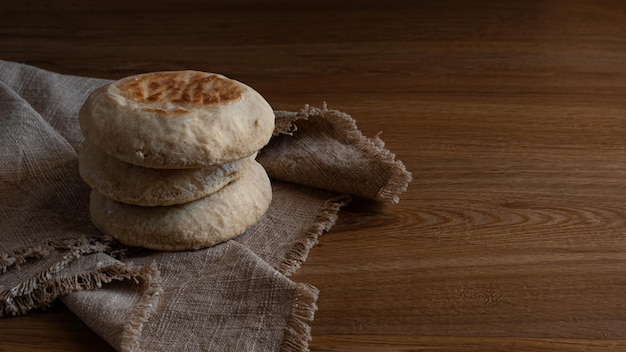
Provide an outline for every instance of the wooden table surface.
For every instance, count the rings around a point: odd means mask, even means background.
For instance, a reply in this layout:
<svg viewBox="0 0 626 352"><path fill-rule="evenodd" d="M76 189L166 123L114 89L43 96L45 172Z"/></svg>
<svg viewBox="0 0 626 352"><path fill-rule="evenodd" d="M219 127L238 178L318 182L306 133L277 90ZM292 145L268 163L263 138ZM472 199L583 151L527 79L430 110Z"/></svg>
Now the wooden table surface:
<svg viewBox="0 0 626 352"><path fill-rule="evenodd" d="M222 73L257 88L276 109L297 110L305 104L335 108L351 114L367 136L383 131L381 137L415 177L398 205L389 206L356 200L341 212L337 224L310 253L307 263L292 278L321 289L310 347L314 351L626 351L626 19L626 2L616 0L598 1L332 1L152 1L149 7L129 1L25 1L0 4L0 59L23 62L61 73L111 78L147 71L189 68ZM0 351L113 351L60 303L51 309L20 317L0 319Z"/></svg>

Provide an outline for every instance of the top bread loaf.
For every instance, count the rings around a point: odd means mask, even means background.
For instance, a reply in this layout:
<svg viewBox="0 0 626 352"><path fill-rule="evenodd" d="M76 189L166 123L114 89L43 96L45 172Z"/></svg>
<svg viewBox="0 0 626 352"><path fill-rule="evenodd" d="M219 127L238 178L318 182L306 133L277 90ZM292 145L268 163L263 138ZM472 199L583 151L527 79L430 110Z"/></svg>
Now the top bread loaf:
<svg viewBox="0 0 626 352"><path fill-rule="evenodd" d="M149 168L180 169L214 166L241 159L254 154L269 142L274 128L274 113L267 101L256 91L242 83L217 74L194 71L164 71L131 76L103 86L90 95L79 112L80 127L85 138L106 153L128 163Z"/></svg>

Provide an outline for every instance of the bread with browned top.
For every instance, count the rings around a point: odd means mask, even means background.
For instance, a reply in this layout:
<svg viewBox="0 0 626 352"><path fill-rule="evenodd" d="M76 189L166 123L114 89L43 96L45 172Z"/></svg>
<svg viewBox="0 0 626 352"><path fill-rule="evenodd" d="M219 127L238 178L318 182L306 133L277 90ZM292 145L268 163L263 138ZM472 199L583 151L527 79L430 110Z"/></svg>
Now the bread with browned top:
<svg viewBox="0 0 626 352"><path fill-rule="evenodd" d="M165 169L199 168L220 165L246 157L258 151L270 141L274 127L274 113L268 102L257 92L247 85L218 74L188 70L155 72L131 76L108 84L93 92L84 103L79 113L80 128L85 138L96 147L110 155L125 162L143 167Z"/></svg>

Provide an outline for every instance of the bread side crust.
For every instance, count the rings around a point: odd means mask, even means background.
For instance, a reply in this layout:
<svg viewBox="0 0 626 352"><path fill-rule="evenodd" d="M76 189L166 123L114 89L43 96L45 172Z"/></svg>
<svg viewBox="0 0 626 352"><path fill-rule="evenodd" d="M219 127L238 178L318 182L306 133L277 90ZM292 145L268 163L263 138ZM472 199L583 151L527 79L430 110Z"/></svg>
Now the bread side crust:
<svg viewBox="0 0 626 352"><path fill-rule="evenodd" d="M256 161L250 160L241 171L241 177L215 193L195 201L183 204L164 207L145 207L126 204L112 200L92 190L90 201L90 210L92 222L103 232L130 246L138 246L158 250L192 250L212 246L240 235L260 219L270 206L272 198L272 190L270 181L263 167Z"/></svg>

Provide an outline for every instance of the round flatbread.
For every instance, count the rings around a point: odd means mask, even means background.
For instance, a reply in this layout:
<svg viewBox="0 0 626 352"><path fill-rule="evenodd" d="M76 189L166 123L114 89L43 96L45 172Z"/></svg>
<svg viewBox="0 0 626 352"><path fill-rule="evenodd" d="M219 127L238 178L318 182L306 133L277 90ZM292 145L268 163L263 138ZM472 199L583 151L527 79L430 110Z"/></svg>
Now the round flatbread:
<svg viewBox="0 0 626 352"><path fill-rule="evenodd" d="M149 168L175 169L214 166L241 159L256 152L268 143L273 131L275 118L272 108L260 94L245 84L218 74L195 71L164 71L131 76L108 84L94 91L87 99L79 111L79 122L82 133L88 141L108 154L125 162Z"/></svg>
<svg viewBox="0 0 626 352"><path fill-rule="evenodd" d="M239 178L217 192L193 202L165 207L144 207L118 202L105 197L93 189L90 198L90 211L92 221L102 232L115 238L124 244L131 246L138 246L158 250L190 250L208 247L238 236L260 219L270 206L272 195L270 180L262 166L253 160L244 164Z"/></svg>
<svg viewBox="0 0 626 352"><path fill-rule="evenodd" d="M89 186L108 198L124 203L145 206L163 206L186 203L209 195L217 191L239 177L242 165L246 159L231 162L218 166L193 169L156 169L146 168L123 162L110 156L85 140L79 147L79 171L82 178ZM255 154L247 158L254 158Z"/></svg>

